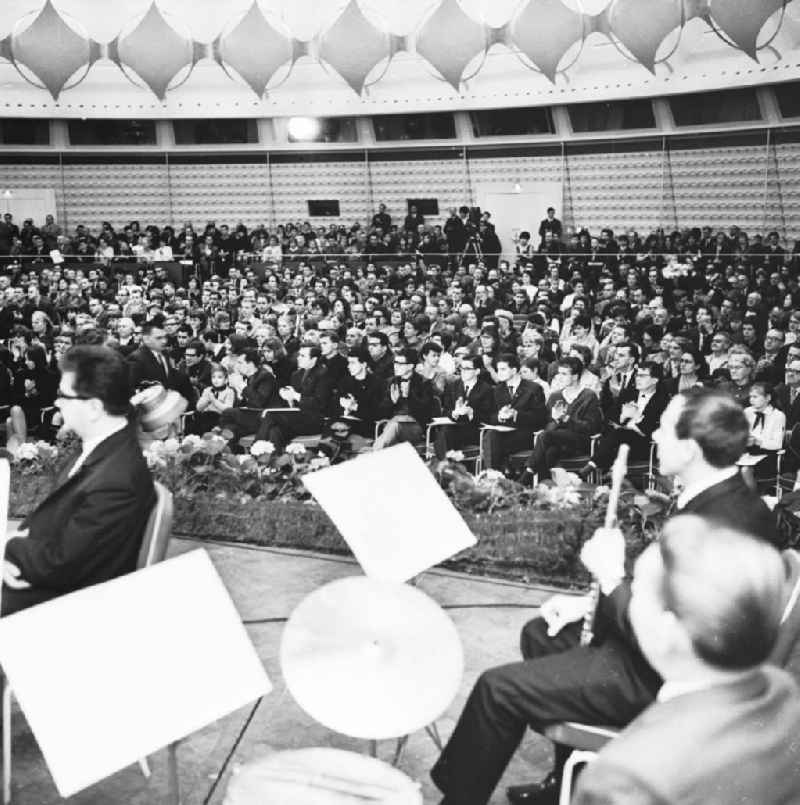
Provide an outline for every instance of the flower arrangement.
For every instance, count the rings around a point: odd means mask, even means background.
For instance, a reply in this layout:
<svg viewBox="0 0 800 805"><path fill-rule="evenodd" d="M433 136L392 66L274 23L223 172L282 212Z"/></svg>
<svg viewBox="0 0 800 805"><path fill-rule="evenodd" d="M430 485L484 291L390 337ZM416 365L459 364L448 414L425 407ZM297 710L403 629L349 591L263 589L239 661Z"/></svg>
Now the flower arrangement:
<svg viewBox="0 0 800 805"><path fill-rule="evenodd" d="M233 452L223 437L212 432L202 436L190 435L180 440L174 438L153 442L143 453L155 478L166 485L177 496L190 500L201 494L217 500L236 500L241 503L264 500L288 501L309 499L310 495L302 481L303 475L329 465L326 457L312 455L302 443L290 443L283 454L277 455L273 443L263 440L254 441L247 453L239 454Z"/></svg>

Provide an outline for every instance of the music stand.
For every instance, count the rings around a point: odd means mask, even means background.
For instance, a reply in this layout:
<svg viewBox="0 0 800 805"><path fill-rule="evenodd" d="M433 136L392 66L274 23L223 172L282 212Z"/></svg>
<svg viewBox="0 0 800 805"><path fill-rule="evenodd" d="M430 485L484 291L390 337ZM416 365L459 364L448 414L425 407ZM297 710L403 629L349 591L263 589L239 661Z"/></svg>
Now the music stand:
<svg viewBox="0 0 800 805"><path fill-rule="evenodd" d="M163 747L211 723L271 691L271 685L229 595L205 550L196 550L117 579L79 591L0 619L0 661L42 752L60 795L66 798Z"/></svg>
<svg viewBox="0 0 800 805"><path fill-rule="evenodd" d="M365 454L338 465L304 476L303 482L337 527L368 577L403 582L476 543L474 535L411 445L403 443L382 450Z"/></svg>

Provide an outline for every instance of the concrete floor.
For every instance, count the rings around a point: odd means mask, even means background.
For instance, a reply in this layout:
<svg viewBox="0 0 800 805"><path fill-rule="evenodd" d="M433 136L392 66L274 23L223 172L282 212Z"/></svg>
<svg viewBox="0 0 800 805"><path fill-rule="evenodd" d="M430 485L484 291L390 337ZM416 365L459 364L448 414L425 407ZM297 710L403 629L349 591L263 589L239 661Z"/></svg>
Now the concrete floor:
<svg viewBox="0 0 800 805"><path fill-rule="evenodd" d="M366 753L367 743L332 732L311 719L295 704L282 679L278 658L282 622L248 625L248 631L273 684L273 691L254 709L250 705L182 741L178 754L183 805L212 805L222 803L230 769L273 751L314 746L331 746ZM550 594L550 590L488 580L437 570L424 574L418 586L441 604L510 603L529 604L531 608L459 609L449 611L461 635L465 653L465 674L458 696L437 724L443 739L448 737L477 675L487 668L518 659L518 633L525 621L536 614L537 607ZM361 573L357 565L350 560L246 546L199 543L176 539L170 547L173 555L204 546L208 550L244 621L286 616L309 593L330 580ZM47 805L61 801L23 715L15 708L13 723L13 802L17 805ZM152 777L147 781L135 765L67 800L75 805L146 804L166 802L166 780L165 751L151 757ZM504 786L539 779L549 767L550 750L548 742L529 732L491 803L505 803ZM439 803L440 796L427 775L438 754L430 738L423 731L411 736L398 768L422 784L425 803ZM394 742L384 741L378 745L378 756L388 760L393 756ZM76 741L80 736L80 725L76 725Z"/></svg>

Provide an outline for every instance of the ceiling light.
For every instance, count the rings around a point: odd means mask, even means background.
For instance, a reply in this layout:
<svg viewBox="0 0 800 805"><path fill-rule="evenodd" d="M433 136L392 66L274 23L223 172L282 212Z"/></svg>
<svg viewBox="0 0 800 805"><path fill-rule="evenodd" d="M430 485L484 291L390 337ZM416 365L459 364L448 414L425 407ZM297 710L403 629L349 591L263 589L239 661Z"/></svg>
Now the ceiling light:
<svg viewBox="0 0 800 805"><path fill-rule="evenodd" d="M288 122L288 131L290 139L296 141L312 141L317 138L321 130L321 124L318 118L304 117L291 117Z"/></svg>

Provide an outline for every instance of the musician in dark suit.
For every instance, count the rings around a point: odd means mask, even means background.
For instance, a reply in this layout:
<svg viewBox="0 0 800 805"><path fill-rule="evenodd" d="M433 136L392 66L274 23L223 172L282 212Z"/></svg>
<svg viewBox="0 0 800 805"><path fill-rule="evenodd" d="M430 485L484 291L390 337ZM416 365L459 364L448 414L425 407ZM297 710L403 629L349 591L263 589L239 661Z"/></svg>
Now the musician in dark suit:
<svg viewBox="0 0 800 805"><path fill-rule="evenodd" d="M579 778L573 805L613 805L699 802L705 805L757 802L761 805L780 805L796 801L800 787L800 691L787 672L765 665L776 643L784 605L785 572L779 554L766 545L742 533L703 518L682 515L668 522L659 541L650 546L636 562L635 578L628 611L634 635L646 659L665 681L657 700L603 749Z"/></svg>
<svg viewBox="0 0 800 805"><path fill-rule="evenodd" d="M3 616L70 592L115 578L135 569L146 523L156 498L153 481L139 447L134 428L128 421L130 391L127 366L122 356L110 348L84 345L68 349L62 360L62 372L56 404L62 414L65 426L81 438L83 451L56 488L8 540L3 571L2 612Z"/></svg>
<svg viewBox="0 0 800 805"><path fill-rule="evenodd" d="M480 378L480 374L484 367L482 357L464 356L459 358L458 369L460 377L446 385L443 397L443 416L452 420L456 425L445 425L436 429L435 442L436 455L440 459L444 458L448 450L459 449L464 446L479 444L479 424L488 422L491 416L494 398L492 386Z"/></svg>
<svg viewBox="0 0 800 805"><path fill-rule="evenodd" d="M556 596L542 606L547 618L535 618L522 629L521 642L523 660L486 671L479 677L447 746L430 774L450 805L482 805L486 803L528 726L540 732L553 722L570 721L624 727L653 701L663 680L642 655L626 617L631 586L624 581L624 561L614 571L599 579L601 592L592 645L579 646L580 624L589 604L588 597ZM678 476L685 488L678 500L678 511L699 515L773 543L777 540L773 516L755 492L750 491L742 480L735 463L746 450L749 428L743 410L725 393L701 388L680 394L669 403L653 436L658 446L662 472ZM554 771L540 782L508 789L512 803L557 803L561 771L570 749L556 745Z"/></svg>
<svg viewBox="0 0 800 805"><path fill-rule="evenodd" d="M330 403L331 388L325 367L318 364L321 354L319 346L311 343L303 343L297 355L298 369L292 374L291 385L281 388L278 392L279 396L294 412L268 412L264 417L256 434L256 440L266 439L272 442L277 453L283 452L287 443L296 436L319 433L322 431L323 419Z"/></svg>
<svg viewBox="0 0 800 805"><path fill-rule="evenodd" d="M653 361L648 361L636 368L634 392L620 395L622 404L614 408L615 418L608 420L609 426L597 444L593 458L577 473L585 480L595 469L606 471L611 467L620 445L624 443L630 446L630 461L640 461L649 458L651 438L669 401L669 397L660 387L663 371L662 365Z"/></svg>
<svg viewBox="0 0 800 805"><path fill-rule="evenodd" d="M544 393L539 384L522 379L519 373L520 365L518 355L511 353L502 353L496 358L495 367L499 381L493 390L493 403L489 424L510 427L512 431L488 431L484 438L484 466L491 468L502 468L511 453L532 447L534 433L543 427L547 417Z"/></svg>

